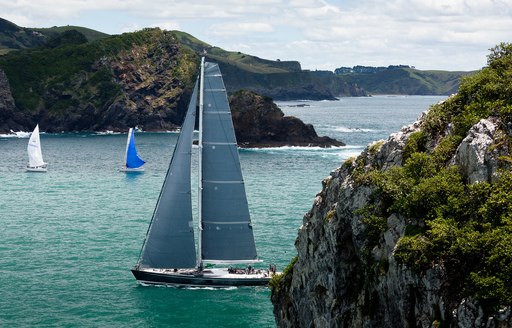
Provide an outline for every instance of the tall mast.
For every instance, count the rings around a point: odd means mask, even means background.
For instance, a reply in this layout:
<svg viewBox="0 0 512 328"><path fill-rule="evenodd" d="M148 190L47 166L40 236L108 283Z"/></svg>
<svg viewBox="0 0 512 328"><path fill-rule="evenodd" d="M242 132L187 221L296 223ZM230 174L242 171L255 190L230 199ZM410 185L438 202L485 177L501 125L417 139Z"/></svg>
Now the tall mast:
<svg viewBox="0 0 512 328"><path fill-rule="evenodd" d="M132 128L129 128L127 139L125 152L124 159L124 165L122 165L126 168L127 167L126 162L127 164L127 156L129 144L132 131Z"/></svg>
<svg viewBox="0 0 512 328"><path fill-rule="evenodd" d="M204 103L203 104L204 91L204 62L205 58L203 56L201 60L200 73L199 102L199 139L198 143L199 149L198 174L198 249L197 264L198 268L202 268L202 188L202 161L203 139L203 109Z"/></svg>

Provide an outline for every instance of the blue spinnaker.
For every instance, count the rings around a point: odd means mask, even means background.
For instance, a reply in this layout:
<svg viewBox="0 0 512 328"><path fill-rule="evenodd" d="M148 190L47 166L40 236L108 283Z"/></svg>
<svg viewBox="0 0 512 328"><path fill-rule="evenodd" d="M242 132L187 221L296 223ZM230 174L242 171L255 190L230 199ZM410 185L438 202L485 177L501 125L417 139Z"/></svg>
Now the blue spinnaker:
<svg viewBox="0 0 512 328"><path fill-rule="evenodd" d="M132 130L131 133L130 140L127 151L126 162L126 167L129 168L138 168L145 164L145 161L141 159L137 153L137 152L134 139L134 130Z"/></svg>

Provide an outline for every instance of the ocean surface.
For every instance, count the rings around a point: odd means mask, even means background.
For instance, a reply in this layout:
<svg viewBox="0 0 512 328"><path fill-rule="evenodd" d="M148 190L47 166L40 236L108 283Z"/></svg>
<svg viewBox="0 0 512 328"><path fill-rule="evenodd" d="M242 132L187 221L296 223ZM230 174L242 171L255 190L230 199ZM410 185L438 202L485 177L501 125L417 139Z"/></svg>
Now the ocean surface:
<svg viewBox="0 0 512 328"><path fill-rule="evenodd" d="M275 327L269 288L253 287L221 289L156 287L138 285L129 271L136 263L177 137L176 133L136 133L136 141L140 156L147 162L145 173L132 175L118 172L123 160L127 134L41 134L41 140L44 160L49 163L48 173L26 173L24 167L27 161L26 147L29 133L19 133L17 137L0 135L0 170L0 327ZM321 181L349 157L358 155L368 143L381 139L415 121L422 111L446 97L430 96L375 96L367 98L342 98L337 101L277 102L285 114L298 117L314 126L318 134L332 137L347 143L346 147L330 149L290 147L265 149L242 149L240 154L259 256L265 268L272 261L281 271L296 254L294 242L304 215L311 207L316 194L321 190Z"/></svg>

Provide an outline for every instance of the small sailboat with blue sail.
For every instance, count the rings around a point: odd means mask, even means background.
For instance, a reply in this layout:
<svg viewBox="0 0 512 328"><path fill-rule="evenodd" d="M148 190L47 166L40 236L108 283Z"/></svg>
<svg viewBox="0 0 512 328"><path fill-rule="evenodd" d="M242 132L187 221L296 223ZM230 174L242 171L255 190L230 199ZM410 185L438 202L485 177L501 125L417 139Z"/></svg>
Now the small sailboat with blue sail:
<svg viewBox="0 0 512 328"><path fill-rule="evenodd" d="M32 133L29 140L27 147L28 158L29 160L25 170L28 172L43 172L41 173L47 172L47 166L48 164L44 162L42 154L40 138L39 129L38 123Z"/></svg>
<svg viewBox="0 0 512 328"><path fill-rule="evenodd" d="M241 168L231 113L223 80L218 64L205 62L203 57L201 63L200 76L195 85L192 96L150 224L138 261L132 273L139 282L147 284L157 284L181 286L199 286L218 287L267 285L275 271L275 266L271 265L268 269L256 269L251 266L262 261L258 259ZM198 205L197 250L194 232L191 184L191 164L194 127L197 108L197 98L199 98L199 149L198 174L199 178ZM242 268L236 267L242 264Z"/></svg>
<svg viewBox="0 0 512 328"><path fill-rule="evenodd" d="M145 161L141 159L137 152L135 141L134 129L130 128L128 133L126 147L125 156L124 160L125 164L120 170L122 172L144 172L144 167Z"/></svg>

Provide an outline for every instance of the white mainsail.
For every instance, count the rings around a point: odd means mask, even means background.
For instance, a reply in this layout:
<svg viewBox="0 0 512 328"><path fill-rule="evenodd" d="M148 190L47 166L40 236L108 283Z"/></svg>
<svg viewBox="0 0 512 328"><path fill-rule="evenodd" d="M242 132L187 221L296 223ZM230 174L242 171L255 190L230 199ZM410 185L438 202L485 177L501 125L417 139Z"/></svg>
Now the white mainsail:
<svg viewBox="0 0 512 328"><path fill-rule="evenodd" d="M28 144L27 149L29 161L27 168L31 168L42 167L46 165L46 164L43 160L41 148L40 138L39 131L39 127L37 124L31 135Z"/></svg>

